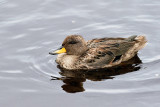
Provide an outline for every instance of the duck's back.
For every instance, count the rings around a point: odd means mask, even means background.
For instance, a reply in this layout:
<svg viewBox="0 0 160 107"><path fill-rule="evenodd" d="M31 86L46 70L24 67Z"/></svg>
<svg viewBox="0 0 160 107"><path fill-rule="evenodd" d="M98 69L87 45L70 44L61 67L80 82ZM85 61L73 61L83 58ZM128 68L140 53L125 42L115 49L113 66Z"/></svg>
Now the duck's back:
<svg viewBox="0 0 160 107"><path fill-rule="evenodd" d="M146 40L144 36L132 36L128 38L105 38L89 40L87 43L88 48L89 48L87 52L83 55L80 58L80 63L82 67L85 67L89 69L93 69L109 67L120 64L120 63L128 60L135 56L135 55L138 51L139 50L145 46Z"/></svg>

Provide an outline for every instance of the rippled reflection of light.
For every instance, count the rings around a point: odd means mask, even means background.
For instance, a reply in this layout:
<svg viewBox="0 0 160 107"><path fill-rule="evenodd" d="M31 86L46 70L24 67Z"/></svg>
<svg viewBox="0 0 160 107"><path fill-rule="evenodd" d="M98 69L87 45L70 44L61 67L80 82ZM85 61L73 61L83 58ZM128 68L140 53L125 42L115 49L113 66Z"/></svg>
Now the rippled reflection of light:
<svg viewBox="0 0 160 107"><path fill-rule="evenodd" d="M31 28L28 30L33 31L38 31L46 29L47 28Z"/></svg>
<svg viewBox="0 0 160 107"><path fill-rule="evenodd" d="M34 50L41 48L40 46L33 46L31 47L24 48L22 49L18 49L17 52L21 52Z"/></svg>
<svg viewBox="0 0 160 107"><path fill-rule="evenodd" d="M39 92L37 90L31 89L24 89L19 91L23 92Z"/></svg>
<svg viewBox="0 0 160 107"><path fill-rule="evenodd" d="M105 93L114 94L123 93L127 93L132 92L128 89L110 89L102 90L90 89L86 89L85 92L94 93Z"/></svg>
<svg viewBox="0 0 160 107"><path fill-rule="evenodd" d="M11 77L0 76L0 79L5 80L17 80L17 78Z"/></svg>
<svg viewBox="0 0 160 107"><path fill-rule="evenodd" d="M158 60L160 60L160 55L156 55L158 56L154 56L147 58L146 58L142 60L146 63L152 62Z"/></svg>
<svg viewBox="0 0 160 107"><path fill-rule="evenodd" d="M27 34L21 34L17 35L13 37L10 38L12 39L17 39L25 37Z"/></svg>
<svg viewBox="0 0 160 107"><path fill-rule="evenodd" d="M0 71L0 72L5 73L24 73L20 70L8 70L4 71Z"/></svg>

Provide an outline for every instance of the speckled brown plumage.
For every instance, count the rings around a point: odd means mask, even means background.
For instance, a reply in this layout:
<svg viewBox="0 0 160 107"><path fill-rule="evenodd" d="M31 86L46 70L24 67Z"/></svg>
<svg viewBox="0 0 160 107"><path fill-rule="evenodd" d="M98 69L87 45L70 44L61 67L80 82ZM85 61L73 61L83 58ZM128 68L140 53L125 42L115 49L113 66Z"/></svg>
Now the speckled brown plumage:
<svg viewBox="0 0 160 107"><path fill-rule="evenodd" d="M70 35L72 36L68 36L64 41L62 45L66 50L68 52L61 54L59 54L56 61L61 67L67 69L71 70L82 69L95 69L111 67L119 64L130 59L135 56L138 51L139 50L145 46L146 40L144 36L132 36L128 38L103 38L90 40L86 42L83 38L82 36L78 35Z"/></svg>

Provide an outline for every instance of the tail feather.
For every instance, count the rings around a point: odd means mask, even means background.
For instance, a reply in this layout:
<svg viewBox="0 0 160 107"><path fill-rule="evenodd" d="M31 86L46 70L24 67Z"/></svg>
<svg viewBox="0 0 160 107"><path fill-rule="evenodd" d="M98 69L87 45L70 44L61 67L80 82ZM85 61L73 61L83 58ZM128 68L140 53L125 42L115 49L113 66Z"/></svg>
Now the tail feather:
<svg viewBox="0 0 160 107"><path fill-rule="evenodd" d="M128 51L124 56L125 56L123 59L123 61L126 61L130 59L136 55L139 50L143 48L146 44L147 40L146 40L145 36L141 35L139 36L138 36L134 39L135 43L133 47L130 49Z"/></svg>
<svg viewBox="0 0 160 107"><path fill-rule="evenodd" d="M136 40L138 45L139 45L138 50L142 49L146 44L147 41L145 36L141 35L139 36L138 36L134 39Z"/></svg>
<svg viewBox="0 0 160 107"><path fill-rule="evenodd" d="M137 36L138 35L134 35L129 37L125 40L130 41L134 41Z"/></svg>

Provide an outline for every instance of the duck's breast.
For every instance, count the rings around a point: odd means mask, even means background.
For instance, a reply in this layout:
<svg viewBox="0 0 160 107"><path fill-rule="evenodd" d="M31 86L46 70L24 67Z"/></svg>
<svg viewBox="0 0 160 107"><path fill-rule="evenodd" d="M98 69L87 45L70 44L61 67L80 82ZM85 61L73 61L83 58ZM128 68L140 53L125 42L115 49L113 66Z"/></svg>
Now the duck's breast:
<svg viewBox="0 0 160 107"><path fill-rule="evenodd" d="M76 61L77 63L78 56L72 55L63 54L59 54L56 60L57 63L62 67L68 69L73 69L75 66Z"/></svg>

